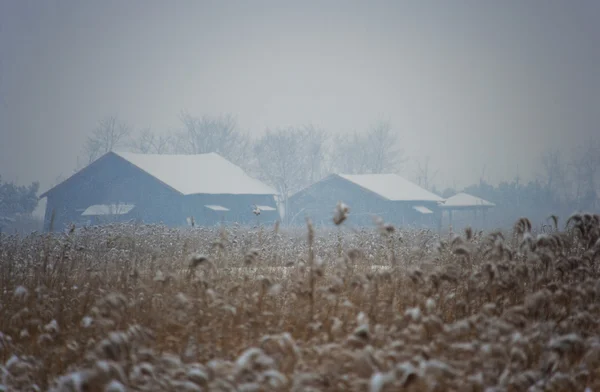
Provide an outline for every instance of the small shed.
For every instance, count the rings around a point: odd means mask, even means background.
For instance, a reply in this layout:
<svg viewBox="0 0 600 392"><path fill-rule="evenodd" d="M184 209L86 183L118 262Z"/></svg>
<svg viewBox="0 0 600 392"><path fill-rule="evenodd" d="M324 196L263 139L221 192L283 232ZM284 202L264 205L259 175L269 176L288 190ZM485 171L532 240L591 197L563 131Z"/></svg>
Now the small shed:
<svg viewBox="0 0 600 392"><path fill-rule="evenodd" d="M485 225L486 219L487 211L495 206L495 204L479 197L462 192L447 199L440 207L442 210L447 212L449 225L452 225L454 216L456 214L462 215L463 221L469 221L469 219L465 217L465 213L471 213L472 215L473 222L477 223L479 219L481 224Z"/></svg>
<svg viewBox="0 0 600 392"><path fill-rule="evenodd" d="M342 201L350 207L350 218L353 223L359 225L373 225L373 217L377 216L392 224L399 225L413 225L431 227L439 225L441 214L438 204L444 201L440 196L426 190L396 174L367 174L359 175L333 174L293 195L289 201L289 211L288 222L302 224L305 216L309 216L314 223L331 224L333 211L338 201Z"/></svg>
<svg viewBox="0 0 600 392"><path fill-rule="evenodd" d="M45 229L61 229L70 224L92 224L133 220L148 223L161 223L172 226L186 225L192 218L197 225L212 225L222 222L237 222L241 224L257 224L256 205L264 206L258 219L260 223L274 222L279 219L275 199L276 192L270 187L246 174L242 169L215 153L190 155L139 154L124 152L109 152L61 183L41 195L47 198Z"/></svg>

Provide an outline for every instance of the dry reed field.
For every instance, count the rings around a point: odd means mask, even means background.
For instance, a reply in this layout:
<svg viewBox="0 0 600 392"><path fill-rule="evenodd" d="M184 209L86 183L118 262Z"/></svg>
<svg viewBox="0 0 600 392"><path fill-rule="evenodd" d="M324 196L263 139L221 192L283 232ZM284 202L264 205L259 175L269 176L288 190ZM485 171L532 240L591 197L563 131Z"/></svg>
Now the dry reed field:
<svg viewBox="0 0 600 392"><path fill-rule="evenodd" d="M352 229L343 209L337 209L334 229L283 230L277 227L207 229L203 228L171 229L159 226L114 225L76 229L60 235L0 236L0 390L5 391L374 391L596 391L600 389L600 291L598 260L600 256L600 216L579 214L536 233L527 219L519 220L512 231L485 233L470 230L441 237L430 231L404 231L382 224L371 229Z"/></svg>

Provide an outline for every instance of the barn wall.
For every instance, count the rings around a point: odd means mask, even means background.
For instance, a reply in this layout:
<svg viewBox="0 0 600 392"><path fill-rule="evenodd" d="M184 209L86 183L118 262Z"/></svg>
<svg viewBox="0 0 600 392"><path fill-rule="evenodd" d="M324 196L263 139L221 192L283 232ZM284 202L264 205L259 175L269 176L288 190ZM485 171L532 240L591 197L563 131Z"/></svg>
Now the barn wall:
<svg viewBox="0 0 600 392"><path fill-rule="evenodd" d="M436 202L416 201L407 201L405 202L391 202L398 206L393 211L401 211L401 214L395 214L389 219L400 226L410 226L417 227L440 228L442 213ZM422 206L427 208L433 212L433 214L422 214L414 209L415 206Z"/></svg>
<svg viewBox="0 0 600 392"><path fill-rule="evenodd" d="M350 207L353 224L362 225L373 225L372 216L385 214L389 209L388 202L380 197L336 176L332 176L313 185L304 191L291 197L289 201L288 223L296 225L305 225L305 217L309 217L314 224L331 225L334 210L338 202L342 201Z"/></svg>
<svg viewBox="0 0 600 392"><path fill-rule="evenodd" d="M253 205L260 205L276 208L274 197L271 195L222 195L201 194L197 195L190 195L185 197L184 210L187 217L193 217L197 225L213 225L222 222L229 223L252 224L271 224L279 219L279 215L277 211L262 211L258 218L253 212ZM204 207L207 205L219 205L229 209L229 211L214 211Z"/></svg>
<svg viewBox="0 0 600 392"><path fill-rule="evenodd" d="M72 223L82 224L89 219L80 215L90 205L101 204L130 203L137 205L128 218L133 218L150 223L162 222L171 225L185 225L185 216L183 209L182 197L176 192L117 156L107 156L106 159L91 165L78 175L57 188L48 195L45 226L48 230L53 208L55 212L54 230L62 230Z"/></svg>

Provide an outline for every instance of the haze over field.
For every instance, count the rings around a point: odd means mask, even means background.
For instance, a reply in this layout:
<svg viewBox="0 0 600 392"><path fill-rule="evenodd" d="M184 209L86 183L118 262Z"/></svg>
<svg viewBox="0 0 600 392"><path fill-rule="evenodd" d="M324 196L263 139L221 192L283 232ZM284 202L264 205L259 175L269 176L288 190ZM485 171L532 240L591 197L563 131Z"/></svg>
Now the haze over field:
<svg viewBox="0 0 600 392"><path fill-rule="evenodd" d="M241 126L257 138L268 128L314 124L332 133L361 131L380 119L390 120L394 130L399 133L408 159L404 172L413 178L415 158L431 157L431 167L440 170L435 180L439 188L465 186L478 181L485 165L485 177L492 183L519 175L530 180L540 169L540 153L549 148L561 148L567 153L597 132L600 121L600 54L598 49L600 2L583 0L575 2L553 1L455 1L443 8L438 1L323 2L211 1L158 2L1 1L0 8L0 165L4 178L22 183L40 180L42 191L72 172L87 136L102 117L114 114L137 129L148 127L159 133L182 126L177 116L184 110L196 115L234 114Z"/></svg>
<svg viewBox="0 0 600 392"><path fill-rule="evenodd" d="M600 391L600 0L378 0L268 0L0 0L0 391L286 391Z"/></svg>

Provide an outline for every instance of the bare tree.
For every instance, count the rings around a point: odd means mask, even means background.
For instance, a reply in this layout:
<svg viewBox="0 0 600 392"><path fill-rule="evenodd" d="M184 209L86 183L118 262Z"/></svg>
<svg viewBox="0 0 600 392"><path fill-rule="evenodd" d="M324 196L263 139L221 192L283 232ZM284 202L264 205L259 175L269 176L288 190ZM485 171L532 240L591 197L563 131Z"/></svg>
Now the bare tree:
<svg viewBox="0 0 600 392"><path fill-rule="evenodd" d="M373 173L384 173L397 171L404 162L403 156L404 152L398 147L399 139L397 134L393 130L389 121L381 121L376 124L368 131L367 136L370 168Z"/></svg>
<svg viewBox="0 0 600 392"><path fill-rule="evenodd" d="M260 178L276 188L281 198L280 201L286 208L288 197L308 184L310 176L310 159L307 159L308 150L305 138L306 133L304 129L289 128L285 129L267 130L265 134L255 142L253 150L255 155L257 170Z"/></svg>
<svg viewBox="0 0 600 392"><path fill-rule="evenodd" d="M552 150L548 150L542 153L541 159L543 171L542 176L542 182L548 191L553 195L563 201L567 201L570 196L569 172L569 168L560 151L556 149Z"/></svg>
<svg viewBox="0 0 600 392"><path fill-rule="evenodd" d="M243 167L248 167L250 159L251 141L247 133L240 131L237 125L237 120L232 115L226 115L213 117L209 116L195 117L185 112L181 114L180 118L184 126L183 132L178 133L174 144L176 152L188 154L198 154L216 152L234 163Z"/></svg>
<svg viewBox="0 0 600 392"><path fill-rule="evenodd" d="M405 161L404 157L404 152L399 146L399 137L393 130L390 123L386 121L380 121L373 126L365 133L354 133L349 136L345 135L343 136L339 135L334 138L332 155L333 163L333 167L335 171L350 174L365 174L388 173L397 172Z"/></svg>
<svg viewBox="0 0 600 392"><path fill-rule="evenodd" d="M363 174L369 172L368 151L366 147L366 141L364 135L354 132L353 134L347 135L336 135L333 140L331 155L331 171L334 172L348 174Z"/></svg>
<svg viewBox="0 0 600 392"><path fill-rule="evenodd" d="M431 184L439 172L439 170L434 170L436 171L431 172L430 165L430 158L431 157L427 156L422 164L419 159L416 160L417 166L417 184L427 190L431 190Z"/></svg>
<svg viewBox="0 0 600 392"><path fill-rule="evenodd" d="M308 125L298 131L304 140L305 162L308 172L308 184L316 182L325 176L327 171L326 162L329 154L327 143L329 136L324 130L313 125Z"/></svg>
<svg viewBox="0 0 600 392"><path fill-rule="evenodd" d="M115 149L123 146L131 133L131 128L126 124L119 121L116 116L107 116L99 122L98 126L96 127L88 137L84 146L84 154L89 164L104 154Z"/></svg>
<svg viewBox="0 0 600 392"><path fill-rule="evenodd" d="M587 208L594 208L598 201L598 186L600 183L600 139L591 139L582 146L575 150L574 156L571 161L571 165L574 173L575 189L575 197L581 206Z"/></svg>
<svg viewBox="0 0 600 392"><path fill-rule="evenodd" d="M157 134L149 129L145 129L141 130L137 138L133 139L130 144L129 148L134 152L146 154L168 154L173 150L174 140L174 136L171 134Z"/></svg>

